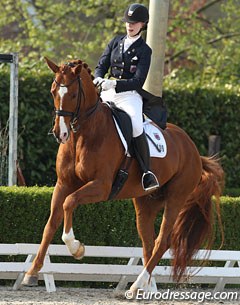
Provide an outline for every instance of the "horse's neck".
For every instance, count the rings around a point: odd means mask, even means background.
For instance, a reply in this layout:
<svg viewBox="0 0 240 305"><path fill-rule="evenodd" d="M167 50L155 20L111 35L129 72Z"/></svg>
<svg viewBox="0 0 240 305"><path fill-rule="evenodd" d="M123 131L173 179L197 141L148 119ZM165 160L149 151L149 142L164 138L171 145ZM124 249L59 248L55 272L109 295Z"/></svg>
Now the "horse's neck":
<svg viewBox="0 0 240 305"><path fill-rule="evenodd" d="M95 112L91 114L88 118L81 122L79 122L79 131L75 134L71 132L71 141L75 146L80 144L81 146L91 142L93 146L97 145L95 144L100 145L104 138L109 136L111 132L110 131L114 129L112 117L110 109L105 105L100 102Z"/></svg>
<svg viewBox="0 0 240 305"><path fill-rule="evenodd" d="M90 175L94 173L99 166L99 162L103 169L109 166L109 153L111 156L111 171L116 171L124 156L124 150L116 130L110 109L102 104L101 103L97 110L89 119L82 123L79 130L75 133L71 132L69 141L65 145L69 145L66 147L61 149L62 153L59 154L59 160L62 158L66 160L65 165L67 166L72 166L72 170Z"/></svg>

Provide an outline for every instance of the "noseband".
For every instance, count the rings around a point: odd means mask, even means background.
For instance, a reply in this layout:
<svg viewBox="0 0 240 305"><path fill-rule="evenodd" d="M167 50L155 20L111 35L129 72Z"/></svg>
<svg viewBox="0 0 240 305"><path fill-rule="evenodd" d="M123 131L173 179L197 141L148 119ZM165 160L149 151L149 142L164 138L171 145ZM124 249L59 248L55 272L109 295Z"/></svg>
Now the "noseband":
<svg viewBox="0 0 240 305"><path fill-rule="evenodd" d="M79 130L80 126L80 124L77 125L79 126L75 126L77 122L80 117L80 108L82 99L82 95L83 96L85 100L85 95L82 86L82 84L80 76L77 76L76 78L72 80L69 84L63 84L59 83L55 78L54 81L59 87L65 87L67 88L77 81L78 83L79 91L78 89L77 104L75 111L73 112L66 111L58 109L55 108L55 116L71 117L70 126L72 131L75 133ZM90 116L97 108L100 99L98 97L98 99L95 105L87 111L86 110L85 116L86 118ZM69 66L72 67L71 63L68 63Z"/></svg>

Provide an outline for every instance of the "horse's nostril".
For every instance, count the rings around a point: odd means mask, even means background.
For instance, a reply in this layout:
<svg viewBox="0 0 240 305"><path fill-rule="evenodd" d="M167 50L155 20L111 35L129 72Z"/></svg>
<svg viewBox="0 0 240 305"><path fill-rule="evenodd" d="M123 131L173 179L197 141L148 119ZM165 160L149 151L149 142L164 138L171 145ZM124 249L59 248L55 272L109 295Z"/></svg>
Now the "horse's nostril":
<svg viewBox="0 0 240 305"><path fill-rule="evenodd" d="M67 136L67 132L63 132L65 133L63 135L65 139Z"/></svg>

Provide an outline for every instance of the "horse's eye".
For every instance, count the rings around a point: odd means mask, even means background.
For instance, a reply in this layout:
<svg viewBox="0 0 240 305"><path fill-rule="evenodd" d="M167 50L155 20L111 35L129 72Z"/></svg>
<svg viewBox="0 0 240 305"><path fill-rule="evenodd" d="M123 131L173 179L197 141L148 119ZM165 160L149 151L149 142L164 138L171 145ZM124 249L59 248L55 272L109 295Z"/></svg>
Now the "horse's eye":
<svg viewBox="0 0 240 305"><path fill-rule="evenodd" d="M76 98L77 94L75 92L72 96L72 99Z"/></svg>

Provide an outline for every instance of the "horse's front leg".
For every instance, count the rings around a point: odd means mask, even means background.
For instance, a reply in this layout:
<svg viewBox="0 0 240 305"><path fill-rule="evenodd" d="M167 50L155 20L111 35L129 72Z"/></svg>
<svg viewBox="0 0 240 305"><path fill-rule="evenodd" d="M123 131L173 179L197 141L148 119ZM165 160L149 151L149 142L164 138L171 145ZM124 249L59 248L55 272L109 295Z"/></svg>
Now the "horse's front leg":
<svg viewBox="0 0 240 305"><path fill-rule="evenodd" d="M64 212L64 228L63 232L62 239L68 248L71 254L77 259L81 259L84 254L84 245L77 240L75 238L73 230L72 219L73 212L75 208L79 205L103 201L107 201L111 188L111 181L109 184L100 180L94 180L89 182L73 193L68 196L65 201L63 206Z"/></svg>
<svg viewBox="0 0 240 305"><path fill-rule="evenodd" d="M69 189L65 188L61 184L61 186L57 183L54 190L51 202L51 212L47 223L44 230L41 243L37 254L33 262L31 267L25 275L22 284L29 286L36 286L38 282L38 273L42 267L47 250L49 245L53 238L56 231L60 225L62 221L63 217L63 203L66 197L69 193Z"/></svg>

